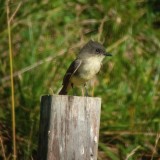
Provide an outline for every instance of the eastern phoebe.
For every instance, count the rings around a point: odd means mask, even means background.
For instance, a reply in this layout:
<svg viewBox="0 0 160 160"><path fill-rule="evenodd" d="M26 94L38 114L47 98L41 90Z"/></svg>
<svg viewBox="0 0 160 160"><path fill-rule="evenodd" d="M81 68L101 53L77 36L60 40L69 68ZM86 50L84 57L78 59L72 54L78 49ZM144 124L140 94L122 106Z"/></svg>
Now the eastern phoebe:
<svg viewBox="0 0 160 160"><path fill-rule="evenodd" d="M63 86L59 93L61 95L66 95L69 89L74 86L79 86L84 85L85 87L86 82L93 78L100 70L102 62L105 56L111 56L111 54L107 53L105 50L105 49L100 43L96 42L90 40L80 51L76 59L72 62L67 71L63 79Z"/></svg>

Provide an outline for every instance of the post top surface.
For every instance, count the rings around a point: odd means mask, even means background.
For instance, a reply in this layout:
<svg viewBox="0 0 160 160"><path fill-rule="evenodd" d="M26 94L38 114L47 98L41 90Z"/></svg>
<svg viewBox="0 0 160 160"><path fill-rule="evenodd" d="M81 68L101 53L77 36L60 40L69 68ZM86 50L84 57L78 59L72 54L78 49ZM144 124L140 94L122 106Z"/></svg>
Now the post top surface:
<svg viewBox="0 0 160 160"><path fill-rule="evenodd" d="M101 101L101 98L99 97L88 97L78 96L64 95L55 95L57 94L52 95L48 94L49 95L42 95L41 98L43 97L43 98L47 97L45 98L49 97L54 98L54 97L59 98L57 97L62 98L67 98L71 99L71 98L75 99L79 98L77 99L91 99Z"/></svg>

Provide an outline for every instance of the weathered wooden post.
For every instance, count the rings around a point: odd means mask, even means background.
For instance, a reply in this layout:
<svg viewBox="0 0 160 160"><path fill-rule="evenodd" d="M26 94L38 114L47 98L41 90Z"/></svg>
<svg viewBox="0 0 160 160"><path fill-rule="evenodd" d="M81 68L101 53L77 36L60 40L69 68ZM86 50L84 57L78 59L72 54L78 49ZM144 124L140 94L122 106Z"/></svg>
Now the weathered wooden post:
<svg viewBox="0 0 160 160"><path fill-rule="evenodd" d="M50 96L52 95L45 95L47 96L42 96L41 100L40 119L39 141L38 156L38 160L97 160L97 154L99 131L100 116L101 106L101 98L86 97L70 96L56 95Z"/></svg>

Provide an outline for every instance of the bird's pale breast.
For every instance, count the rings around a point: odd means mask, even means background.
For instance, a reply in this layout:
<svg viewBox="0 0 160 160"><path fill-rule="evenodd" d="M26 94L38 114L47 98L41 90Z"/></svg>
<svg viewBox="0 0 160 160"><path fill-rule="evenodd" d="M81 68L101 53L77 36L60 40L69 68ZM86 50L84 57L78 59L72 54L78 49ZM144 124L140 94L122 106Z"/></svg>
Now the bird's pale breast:
<svg viewBox="0 0 160 160"><path fill-rule="evenodd" d="M95 57L90 57L90 58L83 60L82 64L81 65L78 69L77 72L78 74L72 76L71 81L73 84L77 85L81 85L85 83L87 81L91 79L99 72L101 65L101 61L97 60L97 57L93 58Z"/></svg>

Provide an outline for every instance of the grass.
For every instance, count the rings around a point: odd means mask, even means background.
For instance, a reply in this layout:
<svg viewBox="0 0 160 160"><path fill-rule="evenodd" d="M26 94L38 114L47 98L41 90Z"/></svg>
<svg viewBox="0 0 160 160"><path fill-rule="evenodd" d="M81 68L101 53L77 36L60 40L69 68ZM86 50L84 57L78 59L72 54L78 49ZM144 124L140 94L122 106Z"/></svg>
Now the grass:
<svg viewBox="0 0 160 160"><path fill-rule="evenodd" d="M9 1L10 16L12 20L10 24L11 39L12 43L8 43L8 34L6 5L4 1L0 5L1 14L0 21L0 87L0 159L12 159L12 132L13 128L11 119L12 115L11 108L13 100L11 102L11 88L10 79L9 44L12 45L11 53L12 51L14 87L16 123L16 143L17 159L22 159L27 160L36 158L38 130L39 122L39 100L41 95L50 93L51 89L55 94L61 86L62 79L65 72L70 63L75 57L75 55L86 42L91 39L103 42L108 51L112 53L112 58L105 59L102 70L90 86L90 93L95 96L102 97L102 109L99 148L99 160L122 160L126 159L130 160L141 159L158 159L160 156L160 144L159 140L160 124L159 112L160 100L160 47L159 16L158 1L133 0L120 2L115 0L110 1L100 0L91 1L91 0L66 1L62 0L50 1L52 0L35 2L26 0L22 2L18 1Z"/></svg>
<svg viewBox="0 0 160 160"><path fill-rule="evenodd" d="M13 140L12 138L13 148L13 159L15 160L16 158L16 132L15 123L16 125L15 118L15 103L14 99L15 101L14 94L14 88L13 73L13 64L12 49L11 33L10 23L11 21L12 16L10 19L9 14L10 14L9 1L7 1L7 10L6 8L7 12L7 21L8 27L7 25L8 29L8 37L9 53L10 69L11 85L11 99L12 111L11 109L12 117L12 136ZM5 159L5 156L4 157Z"/></svg>

